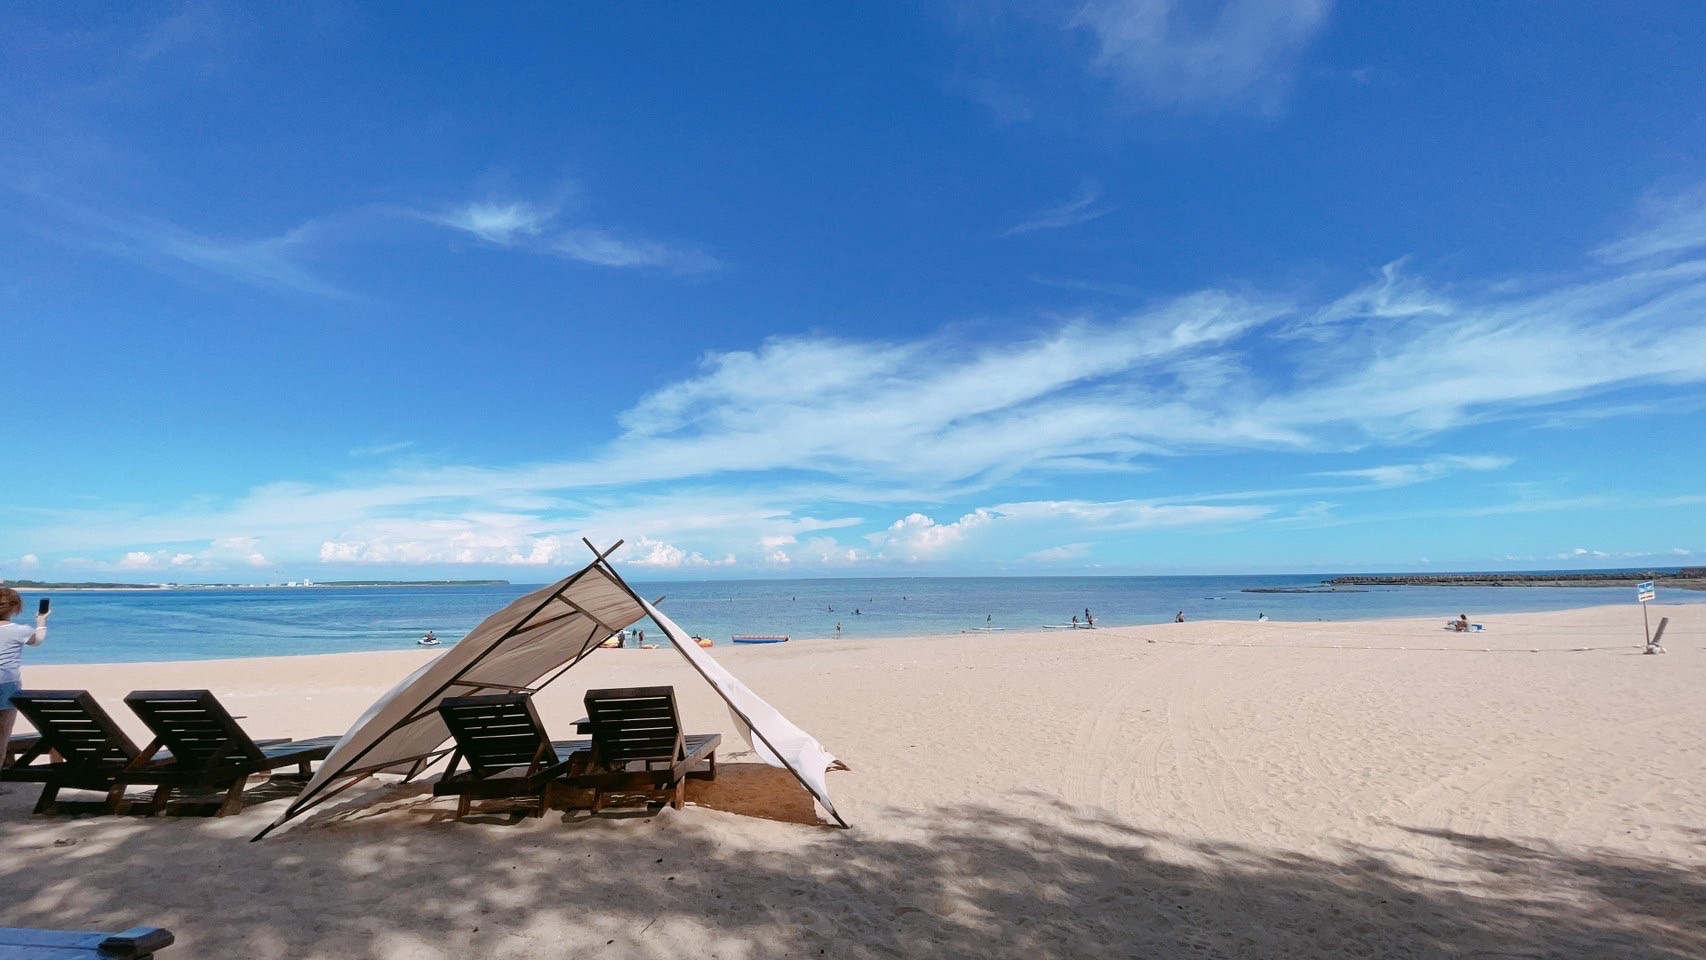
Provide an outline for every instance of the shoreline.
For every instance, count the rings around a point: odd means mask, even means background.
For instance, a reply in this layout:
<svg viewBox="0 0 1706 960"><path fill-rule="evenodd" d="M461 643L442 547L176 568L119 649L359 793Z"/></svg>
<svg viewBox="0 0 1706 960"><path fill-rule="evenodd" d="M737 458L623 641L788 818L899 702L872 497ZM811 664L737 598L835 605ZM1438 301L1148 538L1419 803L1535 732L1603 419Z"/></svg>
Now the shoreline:
<svg viewBox="0 0 1706 960"><path fill-rule="evenodd" d="M993 630L967 628L949 632L894 633L852 637L822 636L798 636L783 644L735 644L725 640L716 641L710 652L720 660L732 651L745 655L760 656L798 649L832 650L849 645L876 644L895 647L897 652L909 652L921 644L969 640L1022 640L1046 647L1070 642L1072 637L1130 637L1135 631L1162 631L1190 625L1238 630L1246 626L1271 631L1310 627L1353 627L1386 624L1441 624L1455 618L1443 614L1437 617L1386 617L1292 620L1271 617L1266 621L1201 618L1179 623L1168 621L1138 624L1098 625L1092 628L1060 629L1044 627L1004 628ZM259 663L299 663L321 659L366 658L429 659L454 647L460 637L430 648L412 644L394 649L372 650L320 651L291 654L273 650L246 657L229 657L31 662L29 653L25 653L25 671L66 670L88 667L127 667L139 665L253 665ZM1621 611L1632 624L1641 624L1641 613L1631 604L1607 604L1539 611L1480 614L1479 623L1519 622L1515 619L1614 617ZM671 649L659 630L657 647L603 648L628 653L656 653ZM1689 608L1700 604L1682 601L1653 601L1646 604L1655 611ZM1491 638L1491 634L1478 633L1474 636Z"/></svg>

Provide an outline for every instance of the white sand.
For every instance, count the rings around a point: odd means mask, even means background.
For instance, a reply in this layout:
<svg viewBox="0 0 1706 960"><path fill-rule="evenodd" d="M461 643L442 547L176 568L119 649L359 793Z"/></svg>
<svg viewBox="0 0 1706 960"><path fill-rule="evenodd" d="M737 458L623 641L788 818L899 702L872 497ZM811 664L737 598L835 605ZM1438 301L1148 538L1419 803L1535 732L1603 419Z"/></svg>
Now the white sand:
<svg viewBox="0 0 1706 960"><path fill-rule="evenodd" d="M1706 606L1654 606L1671 620L1666 657L1640 656L1641 612L1633 604L1560 613L1484 616L1485 634L1444 632L1443 620L1318 624L1198 622L1134 628L716 648L721 661L853 767L828 781L851 831L823 826L803 790L725 741L723 777L692 788L687 809L562 813L516 822L495 814L457 823L419 787L381 786L354 803L336 802L261 843L246 843L286 802L256 780L253 806L231 819L31 816L35 788L14 784L0 800L0 924L118 930L138 923L169 927L180 940L163 958L720 957L1703 957L1706 943ZM434 651L146 665L25 667L31 687L87 687L125 721L122 694L141 687L212 687L258 736L340 733L373 698ZM539 698L546 724L567 737L585 687L673 682L691 729L733 734L720 703L671 651L603 651Z"/></svg>

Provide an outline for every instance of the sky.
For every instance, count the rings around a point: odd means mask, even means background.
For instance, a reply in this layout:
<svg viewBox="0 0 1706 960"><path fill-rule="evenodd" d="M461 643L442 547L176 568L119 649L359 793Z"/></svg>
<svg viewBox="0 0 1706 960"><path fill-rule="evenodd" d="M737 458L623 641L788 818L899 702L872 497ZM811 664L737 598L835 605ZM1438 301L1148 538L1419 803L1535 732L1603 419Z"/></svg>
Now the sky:
<svg viewBox="0 0 1706 960"><path fill-rule="evenodd" d="M686 4L110 3L25 0L0 6L0 344L7 350L0 578L159 582L560 577L619 539L618 568L631 578L1371 572L1659 567L1706 564L1706 64L1706 10L1694 3L1353 4L1314 0Z"/></svg>

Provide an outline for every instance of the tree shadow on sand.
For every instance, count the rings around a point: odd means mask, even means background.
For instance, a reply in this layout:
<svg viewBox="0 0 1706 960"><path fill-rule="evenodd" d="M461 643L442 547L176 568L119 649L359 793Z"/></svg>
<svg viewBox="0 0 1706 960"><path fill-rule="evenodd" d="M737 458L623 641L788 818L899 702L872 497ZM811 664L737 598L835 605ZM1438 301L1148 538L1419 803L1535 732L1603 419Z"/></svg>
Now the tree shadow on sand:
<svg viewBox="0 0 1706 960"><path fill-rule="evenodd" d="M1666 861L1559 849L1539 841L1412 830L1435 853L1419 866L1414 855L1347 843L1326 857L1157 834L1074 808L1063 824L1058 800L1035 795L1003 797L1003 808L864 811L883 828L843 830L757 820L724 810L628 808L596 819L559 811L537 820L485 815L455 824L420 802L419 788L390 789L376 809L339 811L256 844L244 841L278 811L273 803L228 819L33 818L15 795L0 805L0 841L17 853L0 863L4 924L97 929L147 923L174 929L181 944L163 956L308 957L773 957L1594 957L1671 960L1706 956L1706 872Z"/></svg>

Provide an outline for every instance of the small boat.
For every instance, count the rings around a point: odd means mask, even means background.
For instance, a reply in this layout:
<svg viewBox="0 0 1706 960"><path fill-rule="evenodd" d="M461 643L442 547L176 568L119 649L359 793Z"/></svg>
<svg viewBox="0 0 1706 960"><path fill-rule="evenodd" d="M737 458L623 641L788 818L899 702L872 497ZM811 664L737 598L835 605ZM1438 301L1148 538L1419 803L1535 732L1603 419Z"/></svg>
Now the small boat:
<svg viewBox="0 0 1706 960"><path fill-rule="evenodd" d="M436 638L428 637L424 637L416 641L417 645L426 646L435 646L440 645L440 641Z"/></svg>
<svg viewBox="0 0 1706 960"><path fill-rule="evenodd" d="M739 644L754 644L787 642L791 638L787 635L731 635L731 642Z"/></svg>

